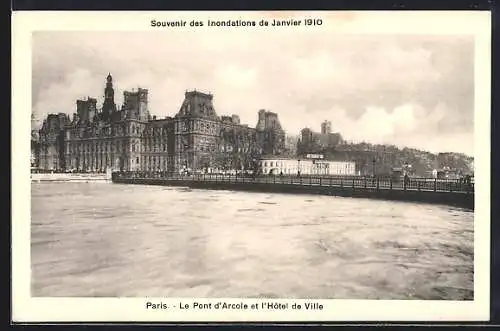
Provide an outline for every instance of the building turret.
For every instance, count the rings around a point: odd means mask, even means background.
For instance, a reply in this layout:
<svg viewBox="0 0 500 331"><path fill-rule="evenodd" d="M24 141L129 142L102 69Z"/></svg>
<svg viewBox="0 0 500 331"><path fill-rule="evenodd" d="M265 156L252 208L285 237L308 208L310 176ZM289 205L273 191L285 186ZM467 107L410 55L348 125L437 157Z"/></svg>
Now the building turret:
<svg viewBox="0 0 500 331"><path fill-rule="evenodd" d="M116 106L114 100L114 92L112 78L111 74L109 73L106 79L106 86L104 92L104 102L102 108L102 114L103 120L108 120L111 116L112 113L116 110Z"/></svg>
<svg viewBox="0 0 500 331"><path fill-rule="evenodd" d="M150 116L148 108L148 89L137 88L139 89L136 91L124 91L124 109L126 113L126 119L134 119L142 121L148 121Z"/></svg>

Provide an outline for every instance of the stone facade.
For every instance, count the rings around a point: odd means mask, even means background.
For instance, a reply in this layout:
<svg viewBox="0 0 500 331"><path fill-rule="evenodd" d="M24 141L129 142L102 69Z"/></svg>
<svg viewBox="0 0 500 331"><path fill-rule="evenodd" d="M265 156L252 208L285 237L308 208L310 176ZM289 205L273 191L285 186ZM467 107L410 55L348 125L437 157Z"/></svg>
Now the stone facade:
<svg viewBox="0 0 500 331"><path fill-rule="evenodd" d="M290 175L295 176L299 174L302 175L357 175L355 162L347 161L318 160L312 159L284 158L276 157L262 157L259 165L264 175Z"/></svg>
<svg viewBox="0 0 500 331"><path fill-rule="evenodd" d="M40 169L53 170L65 169L66 165L64 155L64 129L69 121L69 116L63 113L57 114L49 114L43 122L42 126L39 132L39 165Z"/></svg>
<svg viewBox="0 0 500 331"><path fill-rule="evenodd" d="M31 143L31 153L30 162L31 168L38 168L39 164L40 156L40 152L38 139L36 136L36 138L32 136Z"/></svg>
<svg viewBox="0 0 500 331"><path fill-rule="evenodd" d="M124 104L120 108L115 105L112 75L108 75L104 92L104 103L99 111L96 99L90 97L76 102L77 111L71 120L66 114L48 115L39 133L41 146L40 168L50 170L64 170L102 172L108 169L130 171L162 171L175 172L184 170L199 171L253 169L262 154L280 155L285 150L285 134L275 113L263 110L258 111L258 122L255 129L241 123L237 115L219 117L214 109L213 95L195 91L186 92L180 108L175 116L158 119L150 114L148 104L148 90L140 88L136 91L124 91Z"/></svg>
<svg viewBox="0 0 500 331"><path fill-rule="evenodd" d="M31 156L30 160L31 168L38 168L39 164L40 156L40 144L39 133L37 129L36 128L37 124L33 113L31 116Z"/></svg>

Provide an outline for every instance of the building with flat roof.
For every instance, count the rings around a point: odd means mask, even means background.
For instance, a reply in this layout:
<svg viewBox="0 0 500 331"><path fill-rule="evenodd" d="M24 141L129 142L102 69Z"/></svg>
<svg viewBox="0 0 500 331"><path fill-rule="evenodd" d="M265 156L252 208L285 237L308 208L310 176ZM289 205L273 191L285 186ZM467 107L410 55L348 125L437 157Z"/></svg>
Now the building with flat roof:
<svg viewBox="0 0 500 331"><path fill-rule="evenodd" d="M291 158L271 156L262 156L259 161L259 168L261 173L265 175L290 175L294 176L301 175L326 175L328 176L357 175L356 171L355 162L349 161L342 161L326 160L322 158Z"/></svg>

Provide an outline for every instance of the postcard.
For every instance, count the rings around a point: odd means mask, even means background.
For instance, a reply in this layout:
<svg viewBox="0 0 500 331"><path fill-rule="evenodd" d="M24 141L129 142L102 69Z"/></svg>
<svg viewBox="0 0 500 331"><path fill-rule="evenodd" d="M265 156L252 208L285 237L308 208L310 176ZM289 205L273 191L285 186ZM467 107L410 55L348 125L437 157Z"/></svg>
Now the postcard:
<svg viewBox="0 0 500 331"><path fill-rule="evenodd" d="M490 193L490 98L491 44L489 12L337 11L227 11L223 12L173 11L165 12L13 12L13 99L12 319L17 322L233 322L434 321L484 321L489 319Z"/></svg>

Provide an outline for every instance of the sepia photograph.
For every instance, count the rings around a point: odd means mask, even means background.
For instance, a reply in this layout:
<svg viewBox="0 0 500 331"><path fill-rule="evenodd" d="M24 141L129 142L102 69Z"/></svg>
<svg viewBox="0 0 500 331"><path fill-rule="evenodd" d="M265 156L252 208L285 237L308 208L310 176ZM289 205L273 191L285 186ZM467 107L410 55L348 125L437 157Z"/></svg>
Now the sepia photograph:
<svg viewBox="0 0 500 331"><path fill-rule="evenodd" d="M489 220L477 218L478 187L485 188L477 169L490 142L478 146L478 111L489 117L489 108L478 110L477 73L477 36L471 32L402 32L389 26L383 33L364 24L364 29L339 29L357 19L356 15L258 12L253 13L177 13L146 15L138 19L144 29L93 28L41 29L30 32L29 65L24 69L30 78L30 95L26 102L30 125L30 145L30 191L28 236L29 296L33 298L165 298L143 301L144 309L167 309L166 298L260 300L263 308L276 310L275 300L308 300L307 310L323 309L323 300L356 300L473 303L477 297L477 222L488 224ZM183 309L177 301L168 309Z"/></svg>

